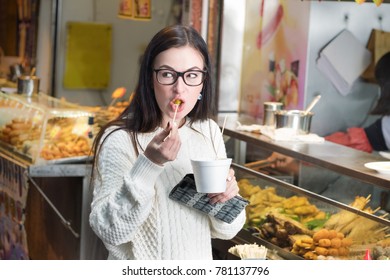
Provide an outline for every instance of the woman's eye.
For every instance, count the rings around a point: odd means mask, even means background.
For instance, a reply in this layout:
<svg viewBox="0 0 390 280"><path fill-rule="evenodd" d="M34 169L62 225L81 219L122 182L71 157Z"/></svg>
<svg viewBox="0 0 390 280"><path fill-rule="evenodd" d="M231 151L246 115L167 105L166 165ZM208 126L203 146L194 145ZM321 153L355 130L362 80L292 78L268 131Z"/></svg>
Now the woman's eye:
<svg viewBox="0 0 390 280"><path fill-rule="evenodd" d="M198 77L198 73L194 72L191 72L187 73L187 78L192 79L194 79Z"/></svg>
<svg viewBox="0 0 390 280"><path fill-rule="evenodd" d="M162 76L165 78L172 78L174 76L173 72L167 71L163 72L162 71Z"/></svg>

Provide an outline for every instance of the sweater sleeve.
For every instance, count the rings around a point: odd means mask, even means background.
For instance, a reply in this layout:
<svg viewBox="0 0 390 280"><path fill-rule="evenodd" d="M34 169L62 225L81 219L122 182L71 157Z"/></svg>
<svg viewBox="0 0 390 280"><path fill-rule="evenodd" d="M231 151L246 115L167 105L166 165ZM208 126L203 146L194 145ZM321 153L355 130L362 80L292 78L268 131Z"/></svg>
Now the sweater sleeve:
<svg viewBox="0 0 390 280"><path fill-rule="evenodd" d="M155 195L155 190L154 186L157 178L164 168L152 162L142 154L137 157L131 143L131 140L127 132L120 130L109 135L103 145L97 162L98 172L94 182L93 200L91 205L90 224L95 233L106 243L113 245L118 245L131 241L140 225L146 220L151 211Z"/></svg>
<svg viewBox="0 0 390 280"><path fill-rule="evenodd" d="M246 219L246 213L245 209L244 209L231 224L226 223L220 220L210 217L211 223L211 237L213 238L224 239L232 239L243 227L245 223Z"/></svg>

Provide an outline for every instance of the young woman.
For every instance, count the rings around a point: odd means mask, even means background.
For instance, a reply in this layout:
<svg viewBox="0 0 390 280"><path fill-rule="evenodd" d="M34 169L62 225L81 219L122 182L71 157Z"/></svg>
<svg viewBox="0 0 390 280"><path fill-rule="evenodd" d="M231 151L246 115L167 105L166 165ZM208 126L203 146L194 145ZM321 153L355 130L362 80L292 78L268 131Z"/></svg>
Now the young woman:
<svg viewBox="0 0 390 280"><path fill-rule="evenodd" d="M207 47L201 36L191 27L177 25L164 28L155 35L147 47L141 61L138 83L131 104L117 119L107 124L99 133L95 141L94 151L95 155L92 180L93 188L93 200L91 206L90 225L109 251L109 259L212 259L211 238L232 239L243 226L245 219L245 210L230 224L225 223L169 199L168 194L177 183L187 174L192 172L190 158L205 158L226 157L225 149L219 127L212 119L214 112L212 93L211 65ZM212 203L225 202L239 193L233 169L229 171L226 192L209 195Z"/></svg>

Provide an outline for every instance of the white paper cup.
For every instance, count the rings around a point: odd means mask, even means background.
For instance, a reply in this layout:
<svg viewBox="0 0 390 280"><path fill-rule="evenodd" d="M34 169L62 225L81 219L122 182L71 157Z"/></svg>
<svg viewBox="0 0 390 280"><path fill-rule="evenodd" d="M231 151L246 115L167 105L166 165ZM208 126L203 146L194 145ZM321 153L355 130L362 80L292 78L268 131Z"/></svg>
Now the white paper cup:
<svg viewBox="0 0 390 280"><path fill-rule="evenodd" d="M210 160L202 159L192 159L191 162L193 169L194 177L197 191L201 193L221 193L225 191L227 183L226 181L229 171L232 160L230 157L226 159L208 159Z"/></svg>

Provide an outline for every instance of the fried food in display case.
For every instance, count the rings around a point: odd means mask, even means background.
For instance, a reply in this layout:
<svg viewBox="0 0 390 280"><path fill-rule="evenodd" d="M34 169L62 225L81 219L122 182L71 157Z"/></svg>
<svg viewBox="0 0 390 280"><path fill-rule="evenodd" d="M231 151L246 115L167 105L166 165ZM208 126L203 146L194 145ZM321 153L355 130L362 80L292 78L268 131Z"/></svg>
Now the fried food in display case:
<svg viewBox="0 0 390 280"><path fill-rule="evenodd" d="M133 98L133 94L131 93L128 99L125 96L127 90L123 86L115 89L111 95L112 100L108 106L104 106L90 107L88 109L95 114L95 123L98 128L102 127L107 123L117 118L130 104Z"/></svg>
<svg viewBox="0 0 390 280"><path fill-rule="evenodd" d="M28 163L36 164L47 163L54 160L85 157L90 156L91 146L96 129L94 123L94 116L91 112L71 103L41 94L34 95L31 97L15 94L8 94L0 93L0 142L2 151L16 155Z"/></svg>
<svg viewBox="0 0 390 280"><path fill-rule="evenodd" d="M247 219L244 229L252 233L252 235L260 239L305 259L315 260L320 259L363 259L366 251L371 250L378 259L386 259L388 251L385 247L390 247L390 222L387 217L389 214L378 208L373 210L370 206L370 196L366 197L358 196L348 205L337 202L295 186L241 166L235 165L236 176L240 190L240 195L249 200L250 204L246 207Z"/></svg>
<svg viewBox="0 0 390 280"><path fill-rule="evenodd" d="M110 121L114 119L120 115L130 103L129 101L119 101L114 104L107 107L93 107L89 108L89 111L93 112L93 113L95 117L95 122L96 126L100 128Z"/></svg>

